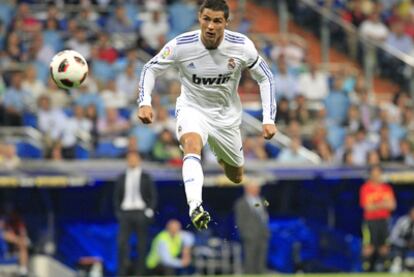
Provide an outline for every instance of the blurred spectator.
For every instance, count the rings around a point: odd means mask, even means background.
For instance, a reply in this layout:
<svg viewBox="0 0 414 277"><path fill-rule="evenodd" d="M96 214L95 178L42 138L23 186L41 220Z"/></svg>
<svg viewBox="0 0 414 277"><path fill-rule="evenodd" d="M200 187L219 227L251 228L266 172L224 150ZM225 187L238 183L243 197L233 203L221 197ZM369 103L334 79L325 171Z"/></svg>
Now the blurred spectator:
<svg viewBox="0 0 414 277"><path fill-rule="evenodd" d="M377 150L372 150L368 152L367 161L368 166L372 166L380 164L381 162L379 154Z"/></svg>
<svg viewBox="0 0 414 277"><path fill-rule="evenodd" d="M20 38L16 32L9 32L6 38L6 45L5 49L6 57L12 61L10 62L23 62L27 60L27 53L23 53L23 43Z"/></svg>
<svg viewBox="0 0 414 277"><path fill-rule="evenodd" d="M117 90L123 91L125 93L127 100L128 104L130 104L135 103L138 97L137 88L137 84L139 83L138 72L136 72L136 65L138 63L129 63L126 67L124 72L123 72L116 77L116 86Z"/></svg>
<svg viewBox="0 0 414 277"><path fill-rule="evenodd" d="M101 28L100 27L98 23L97 23L99 18L99 14L94 11L91 7L82 7L80 12L76 15L74 23L75 21L77 25L78 26L85 29L89 31L88 35L94 35L99 32Z"/></svg>
<svg viewBox="0 0 414 277"><path fill-rule="evenodd" d="M67 123L67 119L62 109L54 108L51 107L51 102L48 96L43 95L38 98L38 107L37 114L38 128L43 134L44 146L46 149L47 156L50 156L53 148L58 145L62 137L64 129Z"/></svg>
<svg viewBox="0 0 414 277"><path fill-rule="evenodd" d="M398 219L392 229L391 232L390 238L389 238L392 249L393 262L390 271L395 274L407 271L406 264L406 260L408 252L414 251L414 207L411 207L409 213L399 218Z"/></svg>
<svg viewBox="0 0 414 277"><path fill-rule="evenodd" d="M106 31L117 34L122 33L126 35L130 34L134 32L134 26L132 21L131 23L126 15L124 6L120 6L115 7L115 11L114 13L109 19L106 24Z"/></svg>
<svg viewBox="0 0 414 277"><path fill-rule="evenodd" d="M160 106L156 111L155 117L156 119L154 123L152 125L152 129L156 132L154 133L160 134L163 130L167 130L173 134L175 134L176 128L176 124L174 118L171 117L167 108Z"/></svg>
<svg viewBox="0 0 414 277"><path fill-rule="evenodd" d="M69 39L66 44L66 48L71 49L78 52L88 61L91 57L91 46L89 42L86 40L88 39L87 34L87 29L84 27L79 27L81 26L77 27L76 26L76 30L73 35L73 36L69 37Z"/></svg>
<svg viewBox="0 0 414 277"><path fill-rule="evenodd" d="M141 35L149 46L151 48L156 51L166 42L166 36L169 30L169 26L166 15L162 11L162 6L155 3L148 5L147 10L148 8L148 14L141 26L140 31Z"/></svg>
<svg viewBox="0 0 414 277"><path fill-rule="evenodd" d="M322 141L321 143L317 144L317 148L316 151L317 153L320 157L323 163L332 163L334 159L331 147L329 145L326 141Z"/></svg>
<svg viewBox="0 0 414 277"><path fill-rule="evenodd" d="M348 150L344 153L342 163L346 166L354 166L356 165L354 159L355 161L354 156L354 152Z"/></svg>
<svg viewBox="0 0 414 277"><path fill-rule="evenodd" d="M35 102L39 96L45 91L45 87L43 82L38 79L37 78L37 71L35 66L34 65L30 65L25 69L24 74L24 78L22 82L22 89L26 91L31 93L32 98L33 98Z"/></svg>
<svg viewBox="0 0 414 277"><path fill-rule="evenodd" d="M16 168L20 165L21 161L17 154L16 147L14 144L10 144L8 143L4 144L0 143L0 168L4 168L10 170L12 170Z"/></svg>
<svg viewBox="0 0 414 277"><path fill-rule="evenodd" d="M266 265L268 246L268 242L270 234L268 226L268 216L266 200L263 199L260 195L261 188L259 184L254 181L252 181L244 186L244 196L237 200L235 206L235 215L237 227L243 246L244 259L243 272L245 274L263 274L267 273Z"/></svg>
<svg viewBox="0 0 414 277"><path fill-rule="evenodd" d="M11 77L11 82L10 86L6 90L4 96L3 103L5 110L4 116L5 126L21 126L23 122L22 121L23 112L31 109L33 104L33 98L30 93L22 88L22 72L14 72Z"/></svg>
<svg viewBox="0 0 414 277"><path fill-rule="evenodd" d="M127 153L127 169L117 180L115 186L113 202L116 216L119 222L119 229L117 245L118 245L118 271L117 276L125 276L130 274L131 266L129 260L129 239L132 233L136 233L138 240L138 262L133 265L133 274L142 276L145 271L145 259L147 251L147 244L148 228L153 218L155 209L157 204L157 197L156 188L150 176L142 167L142 163L140 155L136 152L131 151Z"/></svg>
<svg viewBox="0 0 414 277"><path fill-rule="evenodd" d="M36 64L37 66L37 74L38 72L37 78L45 81L48 76L49 72L49 66L50 62L55 54L56 53L53 47L46 44L44 42L43 34L39 32L35 34L28 50L29 50L28 54L30 59L35 62L40 62Z"/></svg>
<svg viewBox="0 0 414 277"><path fill-rule="evenodd" d="M16 13L14 21L15 20L21 20L22 22L22 29L21 31L29 33L32 32L36 32L40 30L41 28L41 23L36 18L33 14L31 10L31 6L28 3L22 2L18 4Z"/></svg>
<svg viewBox="0 0 414 277"><path fill-rule="evenodd" d="M380 16L378 12L373 12L369 17L369 18L362 23L359 28L359 31L362 36L368 39L378 42L384 42L386 39L388 35L389 31L386 25L380 20Z"/></svg>
<svg viewBox="0 0 414 277"><path fill-rule="evenodd" d="M393 160L392 157L392 156L389 143L385 140L381 140L378 147L379 157L380 155L380 161L383 162L390 162Z"/></svg>
<svg viewBox="0 0 414 277"><path fill-rule="evenodd" d="M85 114L87 119L91 122L92 126L91 131L92 141L94 148L96 148L98 143L99 138L98 129L98 115L97 110L95 105L91 104L92 105L88 105L85 109L86 109Z"/></svg>
<svg viewBox="0 0 414 277"><path fill-rule="evenodd" d="M70 120L74 126L74 130L77 137L80 137L87 141L90 141L92 136L93 125L91 120L90 119L86 117L86 111L83 107L76 105L73 109L74 113L74 117L70 118Z"/></svg>
<svg viewBox="0 0 414 277"><path fill-rule="evenodd" d="M412 52L413 48L413 44L412 40L409 36L404 33L404 26L402 22L399 21L395 22L391 25L391 31L388 35L387 40L386 38L385 44L401 51L404 53L409 54Z"/></svg>
<svg viewBox="0 0 414 277"><path fill-rule="evenodd" d="M286 130L287 134L290 138L301 138L302 133L302 129L300 124L298 120L290 120L289 124L288 125L288 129Z"/></svg>
<svg viewBox="0 0 414 277"><path fill-rule="evenodd" d="M406 127L407 131L411 132L414 131L414 111L412 107L407 106L404 110L403 112L403 116L402 125Z"/></svg>
<svg viewBox="0 0 414 277"><path fill-rule="evenodd" d="M152 128L147 125L142 124L138 123L131 131L130 135L136 137L138 142L138 147L140 154L146 158L150 158L153 147L157 137L155 132Z"/></svg>
<svg viewBox="0 0 414 277"><path fill-rule="evenodd" d="M111 79L107 81L105 89L101 92L101 96L103 100L104 104L106 108L115 108L117 109L126 107L128 103L127 97L125 92L120 89L116 86L115 80Z"/></svg>
<svg viewBox="0 0 414 277"><path fill-rule="evenodd" d="M312 136L310 139L310 143L309 148L313 149L311 150L316 150L319 144L321 143L325 143L327 138L327 131L324 125L316 125L314 129L313 130Z"/></svg>
<svg viewBox="0 0 414 277"><path fill-rule="evenodd" d="M44 38L44 42L46 46L52 47L55 52L61 51L63 48L63 43L62 36L59 30L59 23L56 19L48 18L45 23L44 30L43 29Z"/></svg>
<svg viewBox="0 0 414 277"><path fill-rule="evenodd" d="M189 266L191 262L191 249L194 244L194 236L189 232L182 230L181 224L178 220L172 219L167 222L165 230L162 231L156 235L152 243L149 254L146 260L146 264L149 271L149 275L164 276L162 275L170 276L177 275L176 270L185 268Z"/></svg>
<svg viewBox="0 0 414 277"><path fill-rule="evenodd" d="M307 161L303 156L299 154L299 150L302 146L302 144L300 138L296 137L292 137L290 143L289 148L283 148L277 158L277 161L282 163L293 164L302 164L307 162Z"/></svg>
<svg viewBox="0 0 414 277"><path fill-rule="evenodd" d="M335 76L334 81L333 87L329 94L325 99L325 107L327 111L327 116L334 124L340 125L344 123L348 110L350 103L349 99L343 89L343 79L337 76Z"/></svg>
<svg viewBox="0 0 414 277"><path fill-rule="evenodd" d="M18 256L19 263L19 267L18 272L21 277L29 276L28 268L29 262L29 257L28 250L29 242L25 225L21 218L16 214L12 214L9 219L0 218L0 240L4 241L9 245L8 249L9 253L13 256Z"/></svg>
<svg viewBox="0 0 414 277"><path fill-rule="evenodd" d="M358 131L360 128L364 128L364 127L361 121L360 112L359 108L355 105L351 105L348 110L346 122L345 120L344 125L347 129L349 133L350 132L353 133Z"/></svg>
<svg viewBox="0 0 414 277"><path fill-rule="evenodd" d="M105 118L103 118L99 119L98 124L98 132L101 137L110 138L114 138L117 136L122 136L126 135L126 133L130 126L129 122L119 115L118 110L114 108L107 108L106 110L106 114Z"/></svg>
<svg viewBox="0 0 414 277"><path fill-rule="evenodd" d="M363 248L362 250L363 266L364 271L378 271L376 266L380 266L380 271L386 270L389 247L387 240L389 234L388 229L388 222L391 216L391 212L395 209L396 205L395 197L392 187L382 181L382 169L377 165L371 168L369 180L360 188L360 205L364 211L363 236Z"/></svg>
<svg viewBox="0 0 414 277"><path fill-rule="evenodd" d="M286 62L289 69L292 68L292 70L299 69L302 65L305 58L305 53L304 46L297 41L287 35L282 35L277 38L273 47L270 54L273 61L276 61L284 59Z"/></svg>
<svg viewBox="0 0 414 277"><path fill-rule="evenodd" d="M284 57L280 57L277 63L278 67L278 71L274 76L274 92L277 99L284 97L289 100L293 100L297 96L298 92L297 81L294 75L293 75L288 72L286 63Z"/></svg>
<svg viewBox="0 0 414 277"><path fill-rule="evenodd" d="M369 152L370 151L376 146L368 139L366 130L362 127L360 127L355 134L354 154L354 163L357 165L365 165L367 161L367 157Z"/></svg>
<svg viewBox="0 0 414 277"><path fill-rule="evenodd" d="M302 125L306 125L310 120L310 115L308 105L306 98L302 95L297 95L295 99L293 104L294 108L290 110L290 119L293 119L299 121Z"/></svg>
<svg viewBox="0 0 414 277"><path fill-rule="evenodd" d="M182 153L177 142L174 137L173 133L166 129L165 129L160 132L157 140L154 145L152 152L152 155L155 160L163 162L176 163L180 163L182 158Z"/></svg>
<svg viewBox="0 0 414 277"><path fill-rule="evenodd" d="M61 109L66 107L70 104L71 100L71 97L63 90L57 87L56 83L54 82L52 78L49 78L47 83L47 87L45 89L42 94L46 96L51 100L51 104L52 108L57 109Z"/></svg>
<svg viewBox="0 0 414 277"><path fill-rule="evenodd" d="M98 34L97 48L98 50L98 58L102 61L104 61L110 64L114 63L117 59L118 58L118 54L117 50L113 47L111 39L108 33L104 32L102 32Z"/></svg>
<svg viewBox="0 0 414 277"><path fill-rule="evenodd" d="M414 166L414 155L412 146L408 140L404 139L400 141L400 155L398 155L395 159L395 161L400 162L401 162L407 165Z"/></svg>
<svg viewBox="0 0 414 277"><path fill-rule="evenodd" d="M306 97L306 99L313 101L323 101L328 94L329 90L328 83L328 75L322 71L317 69L317 65L314 63L309 63L309 72L302 73L299 77L298 82L298 92Z"/></svg>
<svg viewBox="0 0 414 277"><path fill-rule="evenodd" d="M89 77L87 79L88 81L81 85L77 90L77 91L72 93L72 97L74 98L74 104L79 105L85 108L89 106L90 105L94 105L97 111L98 116L100 117L104 116L105 112L105 106L101 96L95 91L94 91L89 88L94 86L89 86L90 82Z"/></svg>
<svg viewBox="0 0 414 277"><path fill-rule="evenodd" d="M339 163L346 161L345 154L347 153L351 153L351 154L355 152L355 135L351 133L349 133L345 136L344 141L344 142L341 147L336 150L335 155L335 161ZM354 164L353 155L347 155L352 157L352 164Z"/></svg>
<svg viewBox="0 0 414 277"><path fill-rule="evenodd" d="M276 124L282 124L287 125L289 122L290 111L289 108L289 103L288 99L282 96L278 101L277 106L278 104L277 110Z"/></svg>
<svg viewBox="0 0 414 277"><path fill-rule="evenodd" d="M244 139L243 144L243 148L244 156L246 160L267 160L268 156L265 149L265 142L263 137L261 136L248 136Z"/></svg>
<svg viewBox="0 0 414 277"><path fill-rule="evenodd" d="M346 11L344 11L342 18L348 22L353 24L354 26L359 27L361 24L366 18L366 13L364 13L362 5L362 1L348 1L348 8L350 8Z"/></svg>

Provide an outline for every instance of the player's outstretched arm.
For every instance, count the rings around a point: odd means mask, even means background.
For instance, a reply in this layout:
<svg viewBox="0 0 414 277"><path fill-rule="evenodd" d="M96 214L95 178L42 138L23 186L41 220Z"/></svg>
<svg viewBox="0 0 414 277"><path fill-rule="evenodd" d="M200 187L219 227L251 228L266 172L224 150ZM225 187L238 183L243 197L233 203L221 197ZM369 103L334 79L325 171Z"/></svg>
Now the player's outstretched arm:
<svg viewBox="0 0 414 277"><path fill-rule="evenodd" d="M148 124L152 123L153 119L153 111L151 106L143 105L144 106L140 106L138 110L138 117L144 124Z"/></svg>
<svg viewBox="0 0 414 277"><path fill-rule="evenodd" d="M138 114L138 118L145 124L149 124L153 122L153 111L151 105L151 94L153 90L156 78L156 77L160 75L173 65L175 61L175 54L173 50L175 45L175 39L163 47L163 49L154 57L146 63L141 73L139 85L139 96L137 102L139 105Z"/></svg>
<svg viewBox="0 0 414 277"><path fill-rule="evenodd" d="M252 76L257 82L259 84L262 104L263 114L263 120L262 131L264 139L270 139L276 134L277 130L275 125L276 109L276 102L274 92L274 80L272 72L267 64L263 59L258 53L252 41L247 40L245 51L246 55L247 66Z"/></svg>

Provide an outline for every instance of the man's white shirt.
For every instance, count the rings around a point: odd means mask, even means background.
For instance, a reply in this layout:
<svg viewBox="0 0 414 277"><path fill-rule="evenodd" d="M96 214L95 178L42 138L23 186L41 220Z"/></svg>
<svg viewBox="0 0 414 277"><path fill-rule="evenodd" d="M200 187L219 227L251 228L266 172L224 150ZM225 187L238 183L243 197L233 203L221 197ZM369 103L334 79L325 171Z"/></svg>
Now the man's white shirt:
<svg viewBox="0 0 414 277"><path fill-rule="evenodd" d="M181 83L181 94L177 101L176 113L180 111L180 107L192 107L204 113L220 127L229 127L241 125L242 106L237 91L243 69L248 68L252 76L259 83L262 102L263 114L263 123L273 124L276 113L276 104L273 92L273 75L267 64L258 54L252 41L242 34L225 30L223 40L216 49L206 49L201 40L201 30L181 34L166 44L159 54L149 61L142 70L139 86L139 106L151 105L151 94L155 82L155 78L171 67L178 69Z"/></svg>

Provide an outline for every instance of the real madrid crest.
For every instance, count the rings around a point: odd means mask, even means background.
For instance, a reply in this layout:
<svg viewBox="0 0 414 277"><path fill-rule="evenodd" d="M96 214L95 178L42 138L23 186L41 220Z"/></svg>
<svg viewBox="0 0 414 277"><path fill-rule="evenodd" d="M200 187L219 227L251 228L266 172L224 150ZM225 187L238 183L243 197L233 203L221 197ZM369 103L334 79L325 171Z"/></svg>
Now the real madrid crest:
<svg viewBox="0 0 414 277"><path fill-rule="evenodd" d="M236 66L236 62L235 62L234 58L230 58L228 61L228 65L227 65L229 70L234 70Z"/></svg>

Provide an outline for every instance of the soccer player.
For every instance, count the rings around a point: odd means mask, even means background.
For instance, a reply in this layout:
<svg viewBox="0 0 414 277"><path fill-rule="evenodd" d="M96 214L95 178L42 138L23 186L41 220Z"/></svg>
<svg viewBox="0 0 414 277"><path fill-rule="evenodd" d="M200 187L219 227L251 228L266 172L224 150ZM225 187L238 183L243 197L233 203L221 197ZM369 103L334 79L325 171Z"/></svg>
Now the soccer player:
<svg viewBox="0 0 414 277"><path fill-rule="evenodd" d="M176 134L184 153L182 171L190 218L197 229L206 229L210 220L210 214L202 208L202 187L204 177L200 159L203 146L208 142L224 170L226 176L235 183L241 183L243 176L243 166L244 162L240 129L242 110L240 99L237 93L237 89L243 69L249 69L253 78L259 83L263 112L263 137L270 140L276 133L276 127L274 123L276 112L276 104L273 92L273 77L271 71L266 63L259 55L252 41L244 35L226 30L229 16L229 8L225 0L205 0L200 7L198 16L200 30L185 33L178 36L166 44L160 52L145 65L141 75L139 87L139 101L138 118L147 125L153 121L153 113L151 105L151 93L154 86L155 78L171 67L178 69L182 85L181 92L176 104Z"/></svg>

